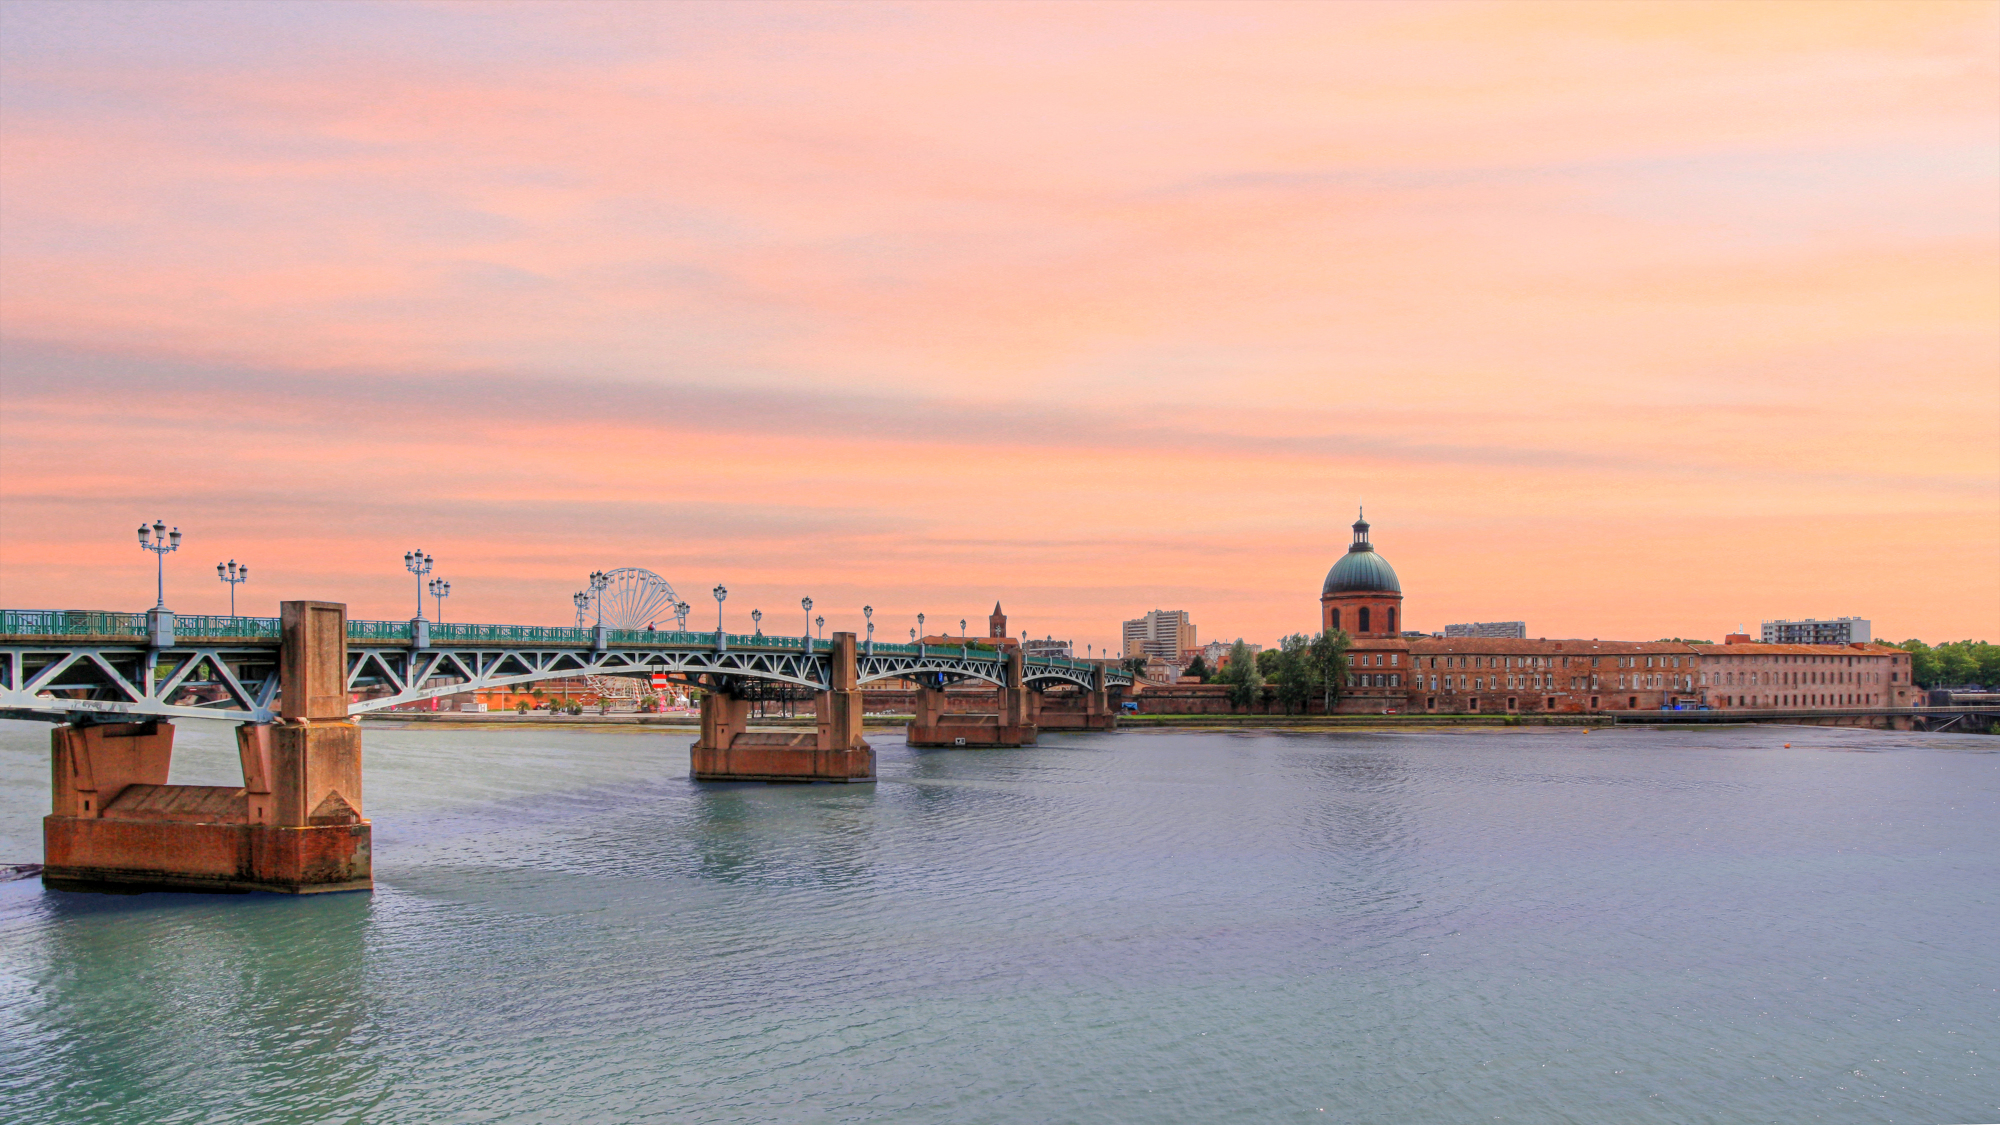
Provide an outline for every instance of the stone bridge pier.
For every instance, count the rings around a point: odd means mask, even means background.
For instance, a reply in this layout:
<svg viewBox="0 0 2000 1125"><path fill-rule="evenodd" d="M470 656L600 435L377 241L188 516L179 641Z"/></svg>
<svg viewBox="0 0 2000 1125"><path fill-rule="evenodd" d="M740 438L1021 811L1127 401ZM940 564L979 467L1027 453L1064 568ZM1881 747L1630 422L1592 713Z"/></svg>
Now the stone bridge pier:
<svg viewBox="0 0 2000 1125"><path fill-rule="evenodd" d="M945 691L940 687L925 686L919 691L914 715L906 735L908 745L918 747L1012 748L1035 744L1038 735L1037 716L1041 696L1025 686L1023 657L1019 651L1007 653L1003 675L1005 682L997 688L998 713L955 713L947 711Z"/></svg>
<svg viewBox="0 0 2000 1125"><path fill-rule="evenodd" d="M816 729L811 733L748 731L750 701L733 694L723 678L701 696L701 734L691 748L691 774L695 781L858 782L875 780L875 753L862 736L863 697L858 684L856 640L852 632L836 632L832 639L830 689L815 696Z"/></svg>
<svg viewBox="0 0 2000 1125"><path fill-rule="evenodd" d="M1068 730L1105 731L1117 729L1118 715L1108 687L1101 685L1073 694L1040 696L1036 713L1037 730Z"/></svg>
<svg viewBox="0 0 2000 1125"><path fill-rule="evenodd" d="M52 813L44 819L44 883L56 889L126 891L160 889L220 892L266 891L304 893L372 889L371 825L362 815L360 732L347 715L345 606L333 603L294 601L282 603L281 723L241 725L236 733L244 783L240 786L168 785L174 729L169 721L60 725L52 731Z"/></svg>

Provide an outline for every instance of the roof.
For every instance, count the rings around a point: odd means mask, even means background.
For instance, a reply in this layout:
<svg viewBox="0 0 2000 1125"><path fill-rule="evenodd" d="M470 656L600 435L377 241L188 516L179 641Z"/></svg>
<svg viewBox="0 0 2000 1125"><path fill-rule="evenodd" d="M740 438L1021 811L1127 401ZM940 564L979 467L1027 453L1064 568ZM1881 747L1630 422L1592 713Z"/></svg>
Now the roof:
<svg viewBox="0 0 2000 1125"><path fill-rule="evenodd" d="M1514 655L1614 655L1672 653L1692 654L1698 647L1684 642L1660 641L1642 642L1570 638L1538 639L1453 637L1411 639L1408 646L1413 654L1432 655L1459 654Z"/></svg>
<svg viewBox="0 0 2000 1125"><path fill-rule="evenodd" d="M1322 596L1343 593L1370 592L1392 592L1401 595L1400 582L1390 564L1364 542L1356 545L1329 570L1323 585Z"/></svg>
<svg viewBox="0 0 2000 1125"><path fill-rule="evenodd" d="M1823 656L1866 656L1907 655L1905 651L1895 646L1872 642L1863 642L1839 645L1773 644L1752 643L1731 645L1701 644L1691 646L1704 655L1760 657L1778 655Z"/></svg>
<svg viewBox="0 0 2000 1125"><path fill-rule="evenodd" d="M1461 637L1439 638L1409 639L1408 648L1413 655L1616 655L1687 654L1707 657L1730 656L1762 657L1773 656L1880 656L1907 655L1893 646L1872 643L1844 645L1778 645L1756 644L1721 645L1671 641L1625 641L1575 638L1533 639ZM1364 647L1359 640L1354 647Z"/></svg>

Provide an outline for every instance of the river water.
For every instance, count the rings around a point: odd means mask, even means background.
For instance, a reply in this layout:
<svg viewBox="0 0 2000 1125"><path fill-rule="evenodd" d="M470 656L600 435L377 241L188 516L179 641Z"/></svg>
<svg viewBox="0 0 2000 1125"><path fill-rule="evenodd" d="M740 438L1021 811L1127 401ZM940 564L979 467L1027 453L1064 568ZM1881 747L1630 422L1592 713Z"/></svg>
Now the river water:
<svg viewBox="0 0 2000 1125"><path fill-rule="evenodd" d="M1026 751L912 751L878 733L879 785L791 787L690 784L685 735L369 727L364 739L378 888L371 896L104 896L45 892L37 879L0 884L0 1120L11 1122L1576 1122L1958 1122L2000 1119L2000 739L1793 728L1415 733L1051 735ZM0 862L38 861L48 773L45 727L0 723ZM227 726L183 724L173 781L221 784L235 775Z"/></svg>

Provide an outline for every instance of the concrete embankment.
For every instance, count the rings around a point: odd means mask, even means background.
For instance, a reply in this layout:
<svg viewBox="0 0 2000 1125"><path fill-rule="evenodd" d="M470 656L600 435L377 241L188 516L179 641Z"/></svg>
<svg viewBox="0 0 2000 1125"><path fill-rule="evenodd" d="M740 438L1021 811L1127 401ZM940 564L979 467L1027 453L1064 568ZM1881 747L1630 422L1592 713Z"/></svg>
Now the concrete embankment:
<svg viewBox="0 0 2000 1125"><path fill-rule="evenodd" d="M1308 730L1411 728L1598 727L1613 725L1611 717L1600 715L1509 716L1503 715L1384 715L1288 716L1249 713L1245 714L1169 714L1120 716L1120 730L1174 729L1179 730L1297 729ZM692 733L698 730L699 718L691 715L586 714L579 716L550 716L545 713L375 712L362 716L369 724L432 724L465 727L529 727L541 729L649 729ZM754 718L753 725L765 728L811 728L815 721L809 716ZM909 725L911 715L866 715L863 726L872 729L896 729ZM1065 733L1046 729L1045 734Z"/></svg>

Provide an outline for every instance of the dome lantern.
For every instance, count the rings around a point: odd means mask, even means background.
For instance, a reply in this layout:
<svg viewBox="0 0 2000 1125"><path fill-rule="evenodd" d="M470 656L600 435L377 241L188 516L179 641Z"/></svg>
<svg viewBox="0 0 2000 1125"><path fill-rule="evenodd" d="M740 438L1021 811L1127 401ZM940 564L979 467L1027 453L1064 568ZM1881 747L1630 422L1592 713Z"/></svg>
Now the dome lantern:
<svg viewBox="0 0 2000 1125"><path fill-rule="evenodd" d="M1378 593L1401 594L1400 582L1390 564L1375 551L1369 539L1370 528L1364 513L1352 525L1354 537L1348 551L1328 572L1322 591L1322 597L1341 594Z"/></svg>

